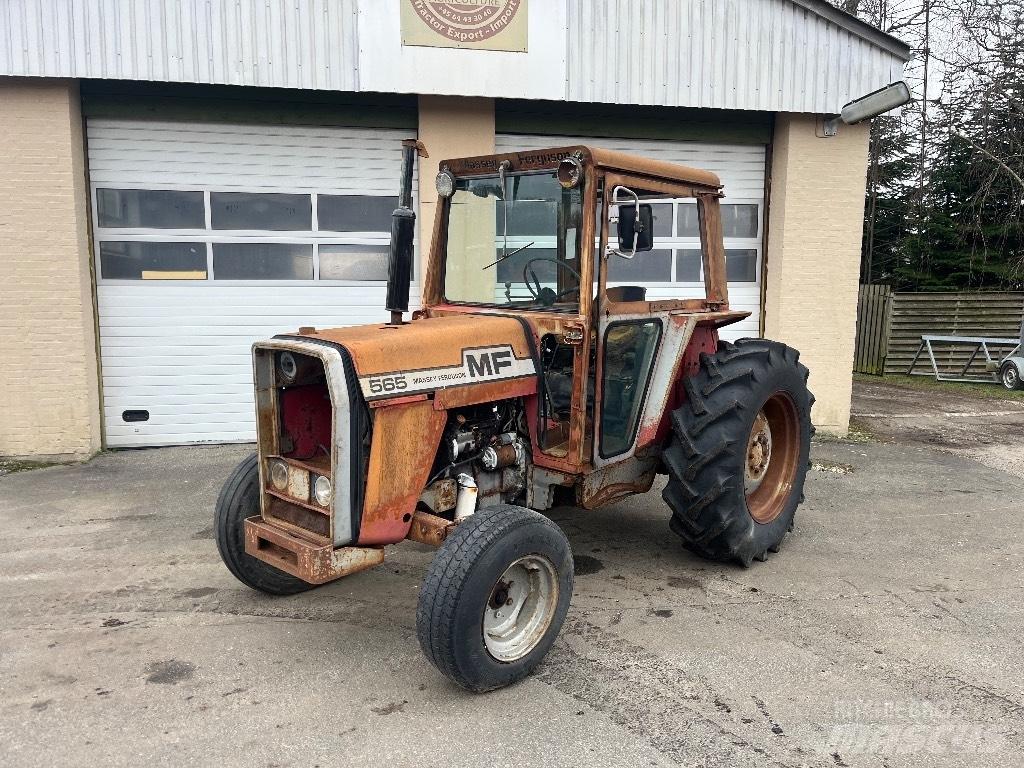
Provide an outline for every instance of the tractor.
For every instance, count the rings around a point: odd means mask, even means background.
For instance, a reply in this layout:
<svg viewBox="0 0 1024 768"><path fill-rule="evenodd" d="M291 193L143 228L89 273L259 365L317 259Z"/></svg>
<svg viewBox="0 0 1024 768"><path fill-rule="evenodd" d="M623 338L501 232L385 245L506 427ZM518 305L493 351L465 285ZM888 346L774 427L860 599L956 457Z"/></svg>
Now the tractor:
<svg viewBox="0 0 1024 768"><path fill-rule="evenodd" d="M413 168L423 144L404 141L398 208L393 212L386 307L391 321L357 327L300 329L252 345L258 450L235 469L218 497L215 514L216 543L227 568L247 586L271 595L291 595L383 563L386 546L408 539L438 548L420 588L416 619L419 644L430 662L457 685L477 693L502 687L528 675L550 649L567 615L574 582L573 556L565 534L542 513L560 504L590 510L648 491L659 473L668 476L662 493L673 531L694 554L747 566L778 551L802 498L811 434L808 369L799 363L796 349L761 338L720 341L718 330L749 315L729 307L718 176L706 171L595 147L575 146L444 160L436 177L438 201L419 308L408 316L415 227L411 193ZM658 201L685 201L699 233L704 296L653 301L627 279L654 247Z"/></svg>

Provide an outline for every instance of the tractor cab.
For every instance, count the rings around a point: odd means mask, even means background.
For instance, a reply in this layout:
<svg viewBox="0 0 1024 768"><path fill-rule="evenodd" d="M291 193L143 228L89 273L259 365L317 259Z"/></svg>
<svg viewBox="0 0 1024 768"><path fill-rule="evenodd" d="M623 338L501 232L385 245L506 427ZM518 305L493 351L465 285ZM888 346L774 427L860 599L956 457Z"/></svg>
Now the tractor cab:
<svg viewBox="0 0 1024 768"><path fill-rule="evenodd" d="M718 200L722 196L720 179L710 172L584 146L443 161L437 179L439 201L420 317L456 313L509 314L523 319L537 345L541 391L536 418L539 451L556 467L579 471L588 466L605 466L630 457L665 434L666 425L654 421L666 404L645 408L644 394L653 376L667 377L682 338L696 333L704 351L715 351L717 327L747 317L747 312L729 312ZM689 223L700 235L705 297L647 302L645 287L631 283L628 274L643 275L643 259L652 257L655 234L673 226L671 221L658 221L653 203L682 199L695 200L696 221Z"/></svg>

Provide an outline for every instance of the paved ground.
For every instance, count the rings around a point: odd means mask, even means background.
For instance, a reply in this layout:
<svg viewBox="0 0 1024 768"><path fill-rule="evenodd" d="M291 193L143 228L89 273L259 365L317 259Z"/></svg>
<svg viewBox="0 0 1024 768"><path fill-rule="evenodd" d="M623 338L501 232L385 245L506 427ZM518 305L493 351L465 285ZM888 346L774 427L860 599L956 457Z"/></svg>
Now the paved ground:
<svg viewBox="0 0 1024 768"><path fill-rule="evenodd" d="M221 566L211 537L210 510L221 480L246 451L240 447L163 449L106 454L83 466L49 468L0 477L0 601L6 617L0 631L0 761L1 765L492 766L973 766L1017 765L1024 742L1024 537L1020 523L1020 477L907 439L902 442L817 442L804 505L782 552L748 570L702 562L677 546L657 492L589 514L563 508L552 515L570 536L580 571L572 610L561 637L538 674L518 686L483 696L466 695L446 682L420 656L413 627L417 587L431 553L415 543L389 549L386 565L303 595L275 600L246 591Z"/></svg>

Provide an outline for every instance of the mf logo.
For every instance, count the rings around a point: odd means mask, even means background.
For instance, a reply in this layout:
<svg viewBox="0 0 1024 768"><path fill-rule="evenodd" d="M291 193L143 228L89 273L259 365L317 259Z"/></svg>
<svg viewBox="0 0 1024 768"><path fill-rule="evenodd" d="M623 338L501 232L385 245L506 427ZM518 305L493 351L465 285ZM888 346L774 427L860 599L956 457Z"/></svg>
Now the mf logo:
<svg viewBox="0 0 1024 768"><path fill-rule="evenodd" d="M469 376L472 378L500 376L503 369L513 366L514 360L510 349L495 351L464 352L465 361Z"/></svg>

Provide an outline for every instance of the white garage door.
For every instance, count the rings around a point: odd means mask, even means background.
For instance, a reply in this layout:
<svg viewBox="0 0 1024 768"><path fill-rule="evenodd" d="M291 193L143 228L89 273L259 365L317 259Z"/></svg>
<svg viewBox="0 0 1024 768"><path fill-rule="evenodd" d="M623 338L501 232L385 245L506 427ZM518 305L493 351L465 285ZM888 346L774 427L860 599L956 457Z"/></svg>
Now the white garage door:
<svg viewBox="0 0 1024 768"><path fill-rule="evenodd" d="M253 341L308 325L322 327L384 321L387 243L401 164L401 142L415 131L319 127L205 124L90 119L88 139L95 244L106 441L111 447L253 440L255 436L249 347ZM413 286L411 300L418 305L418 286Z"/></svg>
<svg viewBox="0 0 1024 768"><path fill-rule="evenodd" d="M697 142L507 134L499 134L496 139L497 152L503 152L580 144L597 146L705 169L718 174L724 185L725 197L722 208L731 308L752 312L750 318L721 330L722 337L729 340L760 335L762 237L765 216L764 205L765 146L761 145L737 145ZM610 264L612 282L647 286L649 299L696 298L705 296L697 229L696 206L691 200L655 205L655 249L630 261L615 258Z"/></svg>

